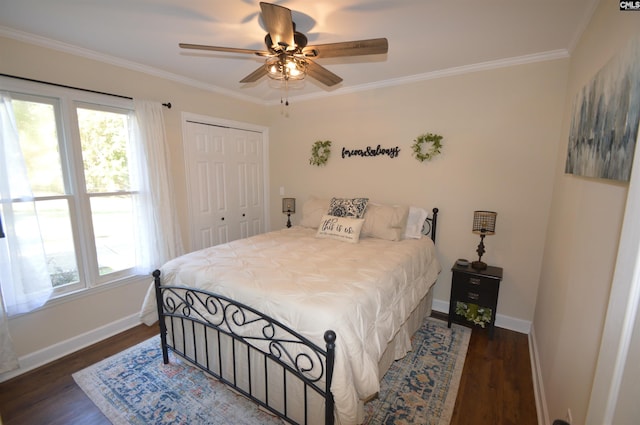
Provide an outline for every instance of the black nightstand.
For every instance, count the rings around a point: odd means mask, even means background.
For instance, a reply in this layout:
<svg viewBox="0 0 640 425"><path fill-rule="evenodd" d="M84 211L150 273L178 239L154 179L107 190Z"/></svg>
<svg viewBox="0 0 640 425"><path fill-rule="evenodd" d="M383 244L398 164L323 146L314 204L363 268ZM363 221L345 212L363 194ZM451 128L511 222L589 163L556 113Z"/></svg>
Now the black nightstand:
<svg viewBox="0 0 640 425"><path fill-rule="evenodd" d="M474 270L471 265L465 266L455 265L452 268L452 280L448 321L449 328L452 322L464 324L474 324L463 316L456 314L456 308L457 302L469 304L474 304L478 306L491 309L491 319L488 324L490 338L493 338L500 283L503 275L503 269L499 267L489 266L484 270Z"/></svg>

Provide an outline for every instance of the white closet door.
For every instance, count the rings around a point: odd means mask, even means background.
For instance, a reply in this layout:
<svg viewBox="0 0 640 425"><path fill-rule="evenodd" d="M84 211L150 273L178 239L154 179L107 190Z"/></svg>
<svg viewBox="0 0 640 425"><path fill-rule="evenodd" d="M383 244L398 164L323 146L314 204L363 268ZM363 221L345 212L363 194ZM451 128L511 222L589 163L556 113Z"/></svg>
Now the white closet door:
<svg viewBox="0 0 640 425"><path fill-rule="evenodd" d="M229 222L226 218L229 208L228 200L226 195L227 175L226 153L223 128L187 122L186 126L185 155L189 194L191 247L194 250L223 243L229 241Z"/></svg>
<svg viewBox="0 0 640 425"><path fill-rule="evenodd" d="M239 222L239 238L246 238L263 232L263 217L264 213L263 190L263 178L261 134L249 131L233 129L227 129L229 133L229 140L231 144L231 148L234 152L234 158L230 163L235 169L236 174L233 178L237 184L237 203L233 203L237 208L237 218Z"/></svg>
<svg viewBox="0 0 640 425"><path fill-rule="evenodd" d="M192 251L262 233L264 226L263 219L264 215L263 180L262 135L256 132L193 122L186 122L185 156L189 193L191 240Z"/></svg>

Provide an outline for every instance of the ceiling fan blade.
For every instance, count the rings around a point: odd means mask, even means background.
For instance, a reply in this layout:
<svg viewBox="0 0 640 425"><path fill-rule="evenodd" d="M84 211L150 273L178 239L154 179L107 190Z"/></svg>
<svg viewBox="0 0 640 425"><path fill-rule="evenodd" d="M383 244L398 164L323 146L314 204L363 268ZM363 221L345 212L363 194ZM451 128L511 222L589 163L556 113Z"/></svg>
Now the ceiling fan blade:
<svg viewBox="0 0 640 425"><path fill-rule="evenodd" d="M239 82L244 83L249 83L254 82L258 80L262 77L266 75L267 75L267 71L265 67L266 66L261 66L258 68L250 74L245 77Z"/></svg>
<svg viewBox="0 0 640 425"><path fill-rule="evenodd" d="M303 49L305 56L316 58L326 58L350 56L368 55L377 54L383 54L388 52L388 40L385 38L372 39L353 41L342 42L308 46Z"/></svg>
<svg viewBox="0 0 640 425"><path fill-rule="evenodd" d="M214 46L194 44L183 43L179 43L179 47L184 49L205 50L209 51L228 52L233 53L254 54L260 56L268 56L272 55L269 52L257 50L250 49L234 48Z"/></svg>
<svg viewBox="0 0 640 425"><path fill-rule="evenodd" d="M327 86L333 86L343 81L343 79L322 66L308 59L307 60L307 75L317 80L323 84Z"/></svg>
<svg viewBox="0 0 640 425"><path fill-rule="evenodd" d="M294 28L292 18L291 10L282 6L277 5L264 2L261 2L262 17L271 39L274 46L295 47L294 34Z"/></svg>

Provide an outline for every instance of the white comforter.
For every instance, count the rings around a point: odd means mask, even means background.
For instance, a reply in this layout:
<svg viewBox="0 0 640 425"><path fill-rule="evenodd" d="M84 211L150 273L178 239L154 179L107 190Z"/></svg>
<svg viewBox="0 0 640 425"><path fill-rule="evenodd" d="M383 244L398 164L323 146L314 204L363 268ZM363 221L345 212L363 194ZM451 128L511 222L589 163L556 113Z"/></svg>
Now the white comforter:
<svg viewBox="0 0 640 425"><path fill-rule="evenodd" d="M379 391L378 362L388 343L435 281L441 269L436 256L433 242L428 237L393 242L372 238L363 238L356 244L333 240L315 238L315 230L300 226L268 233L190 253L166 263L161 269L163 283L196 287L229 297L253 307L305 335L320 346L324 346L323 333L330 328L336 332L336 359L332 387L338 417L342 425L356 424L359 420L358 403ZM149 325L157 321L154 291L151 286L141 312L142 320Z"/></svg>

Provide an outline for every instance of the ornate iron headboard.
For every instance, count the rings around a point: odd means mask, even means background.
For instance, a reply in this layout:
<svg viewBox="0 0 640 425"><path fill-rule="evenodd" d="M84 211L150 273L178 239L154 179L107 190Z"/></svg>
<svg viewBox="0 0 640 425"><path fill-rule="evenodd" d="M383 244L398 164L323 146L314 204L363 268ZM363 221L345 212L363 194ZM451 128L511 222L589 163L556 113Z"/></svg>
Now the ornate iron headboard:
<svg viewBox="0 0 640 425"><path fill-rule="evenodd" d="M430 237L435 244L436 238L437 220L439 209L434 207L432 210L432 216L426 218L423 226L422 233Z"/></svg>

